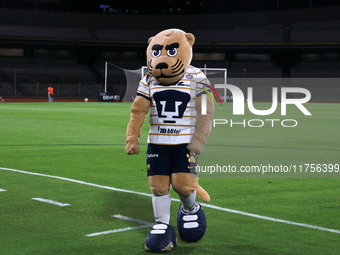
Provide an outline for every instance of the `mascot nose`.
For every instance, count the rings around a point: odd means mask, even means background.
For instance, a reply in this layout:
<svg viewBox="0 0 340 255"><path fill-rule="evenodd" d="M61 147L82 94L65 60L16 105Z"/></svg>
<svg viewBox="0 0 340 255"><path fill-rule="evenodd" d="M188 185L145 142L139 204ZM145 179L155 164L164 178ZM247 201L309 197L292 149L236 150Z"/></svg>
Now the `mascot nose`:
<svg viewBox="0 0 340 255"><path fill-rule="evenodd" d="M158 69L167 69L168 68L168 64L164 62L160 62L162 63L157 64L155 68Z"/></svg>

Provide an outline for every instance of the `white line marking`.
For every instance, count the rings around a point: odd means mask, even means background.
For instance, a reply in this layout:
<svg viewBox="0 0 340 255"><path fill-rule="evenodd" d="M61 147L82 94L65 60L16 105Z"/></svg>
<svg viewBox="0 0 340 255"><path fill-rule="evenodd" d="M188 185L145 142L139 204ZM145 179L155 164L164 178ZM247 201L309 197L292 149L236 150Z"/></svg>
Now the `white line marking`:
<svg viewBox="0 0 340 255"><path fill-rule="evenodd" d="M5 192L7 190L3 189L0 189L0 192Z"/></svg>
<svg viewBox="0 0 340 255"><path fill-rule="evenodd" d="M64 203L59 202L47 199L39 198L32 198L32 200L34 200L50 204L57 205L62 207L67 206L71 205L70 204Z"/></svg>
<svg viewBox="0 0 340 255"><path fill-rule="evenodd" d="M202 203L203 206L206 207L222 211L248 216L270 221L278 222L286 224L294 225L324 231L340 234L340 230L331 229L308 224L289 221L270 217L254 214L236 210L221 207L213 205ZM121 189L100 185L95 184L67 178L56 176L42 174L13 169L5 168L0 167L0 170L3 170L38 176L46 177L63 180L80 184L101 188L116 191L133 194L145 196L152 197L152 194ZM172 198L172 201L180 202L180 200Z"/></svg>
<svg viewBox="0 0 340 255"><path fill-rule="evenodd" d="M117 218L121 219L135 222L142 225L146 225L150 226L154 225L154 223L148 222L138 219L125 216L121 215L113 215L111 216Z"/></svg>
<svg viewBox="0 0 340 255"><path fill-rule="evenodd" d="M81 108L71 108L57 109L53 109L37 108L21 108L5 107L0 107L0 109L13 110L25 110L30 111L28 110L33 111L69 111L67 112L72 111L80 111L85 110ZM85 109L87 110L88 110L90 109Z"/></svg>
<svg viewBox="0 0 340 255"><path fill-rule="evenodd" d="M234 213L247 216L261 219L271 221L287 224L291 225L295 225L304 227L314 229L331 232L340 234L340 230L331 229L303 223L294 222L280 219L276 218L259 215L231 209L221 207L203 203L201 205L205 207L207 207L218 210L227 212Z"/></svg>
<svg viewBox="0 0 340 255"><path fill-rule="evenodd" d="M124 228L112 230L100 232L89 234L85 235L88 237L91 237L101 235L115 233L131 230L139 229L142 228L149 227L149 225L142 225L144 226L130 227Z"/></svg>
<svg viewBox="0 0 340 255"><path fill-rule="evenodd" d="M127 193L135 194L140 195L152 197L152 194L142 193L144 192L138 192L122 189L120 189L112 187L100 185L95 184L82 181L68 178L56 176L49 175L31 172L24 171L20 170L5 168L0 167L0 170L3 170L15 172L32 175L46 177L57 179L58 179L71 182L99 188L101 188L116 191ZM176 199L179 201L181 200Z"/></svg>
<svg viewBox="0 0 340 255"><path fill-rule="evenodd" d="M135 222L139 224L143 224L142 226L132 227L123 228L112 230L88 234L85 236L90 237L101 235L113 233L116 233L131 230L143 228L150 227L154 224L149 222L148 222L138 219L125 216L121 215L112 215L112 217L113 217L134 222Z"/></svg>

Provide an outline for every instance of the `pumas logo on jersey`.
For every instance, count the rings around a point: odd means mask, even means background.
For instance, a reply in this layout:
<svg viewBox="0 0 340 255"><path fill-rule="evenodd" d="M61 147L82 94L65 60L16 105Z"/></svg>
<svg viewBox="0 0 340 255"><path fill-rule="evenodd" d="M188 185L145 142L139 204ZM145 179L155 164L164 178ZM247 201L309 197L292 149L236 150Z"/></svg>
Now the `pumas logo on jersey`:
<svg viewBox="0 0 340 255"><path fill-rule="evenodd" d="M182 92L175 90L167 90L163 91L154 93L153 97L156 103L156 107L158 115L158 118L163 119L163 123L168 124L175 124L177 119L182 119L185 111L190 100L190 94Z"/></svg>

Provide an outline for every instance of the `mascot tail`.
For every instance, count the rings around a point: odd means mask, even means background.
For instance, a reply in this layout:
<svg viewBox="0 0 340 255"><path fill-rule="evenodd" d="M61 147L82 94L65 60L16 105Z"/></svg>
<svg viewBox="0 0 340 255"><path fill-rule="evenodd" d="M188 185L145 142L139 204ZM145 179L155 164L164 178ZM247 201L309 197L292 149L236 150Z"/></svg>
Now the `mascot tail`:
<svg viewBox="0 0 340 255"><path fill-rule="evenodd" d="M208 202L210 201L210 197L208 193L199 185L198 186L196 191L198 196L202 201L207 203Z"/></svg>

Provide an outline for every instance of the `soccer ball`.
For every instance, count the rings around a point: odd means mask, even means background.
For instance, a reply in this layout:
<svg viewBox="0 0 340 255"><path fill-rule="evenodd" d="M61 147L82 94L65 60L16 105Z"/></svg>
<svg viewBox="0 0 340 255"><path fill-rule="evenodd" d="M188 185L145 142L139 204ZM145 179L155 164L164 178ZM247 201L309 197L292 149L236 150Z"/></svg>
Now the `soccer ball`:
<svg viewBox="0 0 340 255"><path fill-rule="evenodd" d="M86 99L83 101L88 102L88 98L84 98Z"/></svg>

